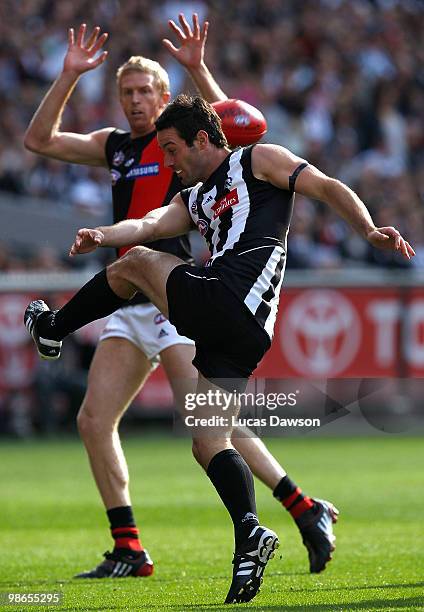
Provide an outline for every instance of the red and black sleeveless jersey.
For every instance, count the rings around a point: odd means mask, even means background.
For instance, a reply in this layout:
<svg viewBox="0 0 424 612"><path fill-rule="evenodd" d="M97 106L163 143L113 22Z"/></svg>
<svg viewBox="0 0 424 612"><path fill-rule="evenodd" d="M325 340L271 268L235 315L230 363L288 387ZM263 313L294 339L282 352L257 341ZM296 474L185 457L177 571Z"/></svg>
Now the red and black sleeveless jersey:
<svg viewBox="0 0 424 612"><path fill-rule="evenodd" d="M149 212L159 207L168 205L172 198L183 188L181 183L173 171L164 166L163 154L158 144L155 131L145 136L132 139L129 132L116 129L109 136L106 142L105 151L107 160L111 175L114 223L131 218L141 218ZM193 262L187 236L161 240L149 243L149 247L159 251L171 253L189 263ZM147 302L147 298L140 293L131 301L131 304ZM118 249L117 255L122 256L131 246Z"/></svg>

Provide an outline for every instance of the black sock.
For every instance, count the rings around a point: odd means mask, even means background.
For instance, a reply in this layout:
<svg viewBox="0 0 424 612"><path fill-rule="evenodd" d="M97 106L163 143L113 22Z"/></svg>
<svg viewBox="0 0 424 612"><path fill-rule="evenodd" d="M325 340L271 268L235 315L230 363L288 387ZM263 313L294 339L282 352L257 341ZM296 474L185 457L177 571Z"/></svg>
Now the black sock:
<svg viewBox="0 0 424 612"><path fill-rule="evenodd" d="M37 321L37 332L43 337L48 339L59 340L90 322L108 315L118 309L128 301L116 295L109 285L106 274L106 268L89 281L59 310L53 314L49 312L41 314Z"/></svg>
<svg viewBox="0 0 424 612"><path fill-rule="evenodd" d="M249 467L240 454L234 449L226 449L216 454L211 460L207 469L207 473L228 511L232 519L234 526L236 550L248 536L253 527L259 523L256 514L256 506L253 477Z"/></svg>
<svg viewBox="0 0 424 612"><path fill-rule="evenodd" d="M109 519L111 529L128 526L135 527L136 525L131 506L124 506L120 507L117 507L107 510L107 515Z"/></svg>

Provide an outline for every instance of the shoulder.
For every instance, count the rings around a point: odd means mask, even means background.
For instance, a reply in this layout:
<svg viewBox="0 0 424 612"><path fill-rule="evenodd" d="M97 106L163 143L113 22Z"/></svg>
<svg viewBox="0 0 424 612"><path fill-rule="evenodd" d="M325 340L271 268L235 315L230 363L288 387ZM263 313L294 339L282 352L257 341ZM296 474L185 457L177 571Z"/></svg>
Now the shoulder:
<svg viewBox="0 0 424 612"><path fill-rule="evenodd" d="M186 207L187 206L189 205L190 197L191 192L192 194L193 188L194 187L190 187L188 188L182 189L179 193L179 195L181 198Z"/></svg>
<svg viewBox="0 0 424 612"><path fill-rule="evenodd" d="M190 207L188 206L193 203L193 201L197 198L198 192L202 185L202 183L198 183L194 186L183 189L179 192L181 199L186 207Z"/></svg>
<svg viewBox="0 0 424 612"><path fill-rule="evenodd" d="M88 135L91 139L104 146L110 136L116 129L117 128L111 127L107 127L92 132Z"/></svg>
<svg viewBox="0 0 424 612"><path fill-rule="evenodd" d="M284 176L288 178L297 167L306 161L280 145L272 144L257 144L252 149L252 171L255 177L259 179L274 183L274 179L277 175L283 179L283 184L286 183ZM279 187L283 186L278 184Z"/></svg>
<svg viewBox="0 0 424 612"><path fill-rule="evenodd" d="M108 132L105 140L106 146L112 146L117 147L124 143L130 139L130 132L126 131L116 128L108 128Z"/></svg>
<svg viewBox="0 0 424 612"><path fill-rule="evenodd" d="M120 129L115 128L111 128L105 140L105 144L104 144L106 156L109 165L115 163L113 158L116 152L120 149L126 146L130 141L130 133Z"/></svg>
<svg viewBox="0 0 424 612"><path fill-rule="evenodd" d="M298 157L289 150L280 145L274 144L267 144L259 143L252 146L252 159L267 160L273 160L278 159L289 158L293 159Z"/></svg>

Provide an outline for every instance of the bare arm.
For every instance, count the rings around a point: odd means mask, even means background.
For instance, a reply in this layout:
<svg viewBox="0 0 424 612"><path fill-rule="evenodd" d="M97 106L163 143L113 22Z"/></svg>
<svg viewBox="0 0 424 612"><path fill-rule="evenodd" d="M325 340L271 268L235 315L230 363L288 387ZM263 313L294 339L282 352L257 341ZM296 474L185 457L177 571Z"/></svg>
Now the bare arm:
<svg viewBox="0 0 424 612"><path fill-rule="evenodd" d="M84 23L80 27L76 41L73 28L68 29L68 48L64 61L63 70L42 101L33 118L25 134L24 143L29 150L46 156L68 162L99 166L106 166L105 147L106 140L113 128L108 128L85 135L60 131L60 125L64 108L80 77L84 72L94 69L103 63L107 56L106 50L98 55L108 36L105 32L99 37L100 28L94 28L87 40L84 42L86 27Z"/></svg>
<svg viewBox="0 0 424 612"><path fill-rule="evenodd" d="M398 250L408 259L415 254L413 249L394 227L376 228L368 209L356 193L343 183L326 175L313 166L309 165L298 175L295 186L296 192L314 199L320 200L326 203L355 229L358 233L375 247L388 250ZM255 176L260 179L265 180L278 187L285 189L289 189L289 177L293 172L304 160L298 157L282 147L275 145L258 145L253 149L252 158L252 169Z"/></svg>
<svg viewBox="0 0 424 612"><path fill-rule="evenodd" d="M99 247L119 247L137 244L145 244L163 238L169 238L185 234L192 228L192 223L186 207L183 202L181 197L178 193L168 205L154 210L141 219L128 219L114 225L90 229L84 228L79 230L70 251L70 255L84 254L92 251Z"/></svg>
<svg viewBox="0 0 424 612"><path fill-rule="evenodd" d="M190 27L183 13L179 15L180 27L174 21L169 20L169 25L176 35L180 46L179 48L175 47L170 40L164 38L163 43L168 50L175 58L178 62L186 68L202 97L211 103L227 99L227 95L221 89L204 62L204 52L209 24L206 20L201 29L200 27L197 13L193 13L193 28Z"/></svg>

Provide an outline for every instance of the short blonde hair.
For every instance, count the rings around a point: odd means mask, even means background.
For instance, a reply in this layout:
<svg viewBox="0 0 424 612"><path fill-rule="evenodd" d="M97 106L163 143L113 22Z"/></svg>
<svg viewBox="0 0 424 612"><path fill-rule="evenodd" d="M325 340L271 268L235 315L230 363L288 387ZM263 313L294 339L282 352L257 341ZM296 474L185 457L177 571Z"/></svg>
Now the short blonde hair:
<svg viewBox="0 0 424 612"><path fill-rule="evenodd" d="M157 62L141 56L131 56L130 59L118 68L116 75L118 86L120 86L121 79L124 74L134 71L138 71L144 73L152 75L156 86L161 94L169 93L170 88L169 76L165 69Z"/></svg>

